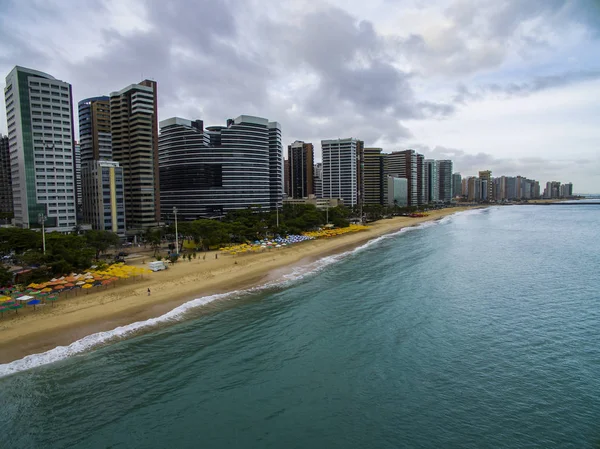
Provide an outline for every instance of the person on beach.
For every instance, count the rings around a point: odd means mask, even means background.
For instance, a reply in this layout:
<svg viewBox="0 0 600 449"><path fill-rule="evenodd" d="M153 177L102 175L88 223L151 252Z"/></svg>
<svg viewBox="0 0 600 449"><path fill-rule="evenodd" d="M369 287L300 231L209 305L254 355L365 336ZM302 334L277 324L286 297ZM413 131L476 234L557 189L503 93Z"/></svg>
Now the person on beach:
<svg viewBox="0 0 600 449"><path fill-rule="evenodd" d="M218 259L218 253L215 254L215 259Z"/></svg>
<svg viewBox="0 0 600 449"><path fill-rule="evenodd" d="M203 260L206 260L206 254L203 255Z"/></svg>
<svg viewBox="0 0 600 449"><path fill-rule="evenodd" d="M151 291L149 287L147 291L148 296L152 295L151 294Z"/></svg>

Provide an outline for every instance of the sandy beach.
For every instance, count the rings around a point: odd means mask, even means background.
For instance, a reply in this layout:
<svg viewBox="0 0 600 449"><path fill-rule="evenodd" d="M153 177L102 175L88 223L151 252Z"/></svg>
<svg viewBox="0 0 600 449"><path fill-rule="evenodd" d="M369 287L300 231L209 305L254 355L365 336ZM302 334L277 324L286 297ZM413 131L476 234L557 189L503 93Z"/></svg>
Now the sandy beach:
<svg viewBox="0 0 600 449"><path fill-rule="evenodd" d="M457 207L433 212L422 218L398 217L372 223L366 231L342 235L336 238L310 241L262 253L234 256L220 254L215 260L215 252L200 253L196 260L178 262L168 270L145 275L143 279L132 279L121 281L119 285L87 294L82 291L77 296L70 294L67 298L59 300L54 307L47 305L34 311L28 310L18 314L8 313L0 320L0 363L6 363L31 354L43 352L57 346L64 346L93 333L110 330L123 325L159 316L194 298L255 286L282 275L293 266L310 262L324 256L349 250L379 236L472 208ZM152 295L146 294L149 287Z"/></svg>

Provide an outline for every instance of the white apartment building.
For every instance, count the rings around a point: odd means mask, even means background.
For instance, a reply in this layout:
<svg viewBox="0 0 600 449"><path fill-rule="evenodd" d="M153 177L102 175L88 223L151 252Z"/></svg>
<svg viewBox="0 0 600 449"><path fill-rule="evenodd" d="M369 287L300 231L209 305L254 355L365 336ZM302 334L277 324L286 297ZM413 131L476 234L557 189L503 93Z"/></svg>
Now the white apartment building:
<svg viewBox="0 0 600 449"><path fill-rule="evenodd" d="M38 228L44 216L46 228L50 231L69 232L76 226L76 197L72 95L70 84L56 79L50 75L36 70L17 66L6 76L5 98L10 154L15 224L23 228Z"/></svg>

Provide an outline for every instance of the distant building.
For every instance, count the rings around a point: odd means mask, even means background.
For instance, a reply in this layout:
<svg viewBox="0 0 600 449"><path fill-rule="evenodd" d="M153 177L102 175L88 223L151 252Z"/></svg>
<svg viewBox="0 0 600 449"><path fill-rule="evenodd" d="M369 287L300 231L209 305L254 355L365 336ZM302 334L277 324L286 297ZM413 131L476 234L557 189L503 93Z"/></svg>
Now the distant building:
<svg viewBox="0 0 600 449"><path fill-rule="evenodd" d="M381 148L365 148L364 151L363 177L364 195L364 205L383 205L385 196L384 169L384 155Z"/></svg>
<svg viewBox="0 0 600 449"><path fill-rule="evenodd" d="M361 171L360 167L364 146L363 142L354 138L345 138L347 139L321 140L323 163L323 198L341 198L346 206L351 207L355 206L359 204L362 186L361 183Z"/></svg>
<svg viewBox="0 0 600 449"><path fill-rule="evenodd" d="M76 188L75 181L72 91L69 83L57 80L49 74L16 65L6 78L5 97L11 164L11 177L15 225L24 228L39 228L44 216L46 229L50 231L69 232L76 226Z"/></svg>
<svg viewBox="0 0 600 449"><path fill-rule="evenodd" d="M478 202L481 197L481 180L476 177L469 177L467 181L468 187L468 193L467 197L468 201L474 202Z"/></svg>
<svg viewBox="0 0 600 449"><path fill-rule="evenodd" d="M0 213L5 214L9 214L13 213L12 189L11 180L11 167L9 143L8 136L0 136Z"/></svg>
<svg viewBox="0 0 600 449"><path fill-rule="evenodd" d="M394 177L407 179L407 184L408 206L417 206L419 197L418 186L418 166L417 155L414 150L406 150L404 151L393 152L385 156L385 175Z"/></svg>
<svg viewBox="0 0 600 449"><path fill-rule="evenodd" d="M82 206L82 189L81 166L81 148L79 143L75 142L74 147L74 152L76 183L76 189L77 201L76 201L78 209Z"/></svg>
<svg viewBox="0 0 600 449"><path fill-rule="evenodd" d="M424 160L424 177L426 186L427 196L427 203L436 203L439 199L439 189L438 174L436 166L436 161L432 159Z"/></svg>
<svg viewBox="0 0 600 449"><path fill-rule="evenodd" d="M423 205L429 203L428 198L429 194L428 191L427 178L426 180L424 157L422 154L416 153L417 167L417 201L418 205Z"/></svg>
<svg viewBox="0 0 600 449"><path fill-rule="evenodd" d="M92 160L86 163L82 170L82 179L85 192L83 209L85 222L91 224L93 229L99 230L112 231L121 237L125 237L126 224L125 217L124 190L123 170L116 161Z"/></svg>
<svg viewBox="0 0 600 449"><path fill-rule="evenodd" d="M452 175L452 180L453 190L452 188L453 193L453 197L457 197L462 196L462 178L460 173L455 173L453 174Z"/></svg>
<svg viewBox="0 0 600 449"><path fill-rule="evenodd" d="M304 198L314 194L314 178L313 174L314 166L314 149L312 143L306 143L302 141L297 141L288 146L288 170L287 179L289 179L289 187L288 196L295 198Z"/></svg>
<svg viewBox="0 0 600 449"><path fill-rule="evenodd" d="M113 155L112 148L112 142L110 108L110 99L107 95L80 100L78 104L79 130L82 166L88 162L100 160L112 160Z"/></svg>
<svg viewBox="0 0 600 449"><path fill-rule="evenodd" d="M283 187L284 197L289 197L291 188L290 185L290 163L289 159L284 159L283 178L283 183L284 183Z"/></svg>
<svg viewBox="0 0 600 449"><path fill-rule="evenodd" d="M316 163L314 167L314 180L315 196L318 198L323 198L323 163Z"/></svg>
<svg viewBox="0 0 600 449"><path fill-rule="evenodd" d="M113 160L118 161L123 170L125 198L125 205L128 229L135 233L156 226L160 221L160 204L158 162L157 86L155 81L146 80L138 84L132 84L119 91L110 94L110 109L112 144Z"/></svg>
<svg viewBox="0 0 600 449"><path fill-rule="evenodd" d="M484 201L493 201L494 199L493 193L492 174L490 170L484 171L479 171L479 177L482 183L482 187L481 198Z"/></svg>
<svg viewBox="0 0 600 449"><path fill-rule="evenodd" d="M387 190L387 206L392 207L396 206L399 207L408 207L408 180L405 178L400 178L388 175L386 176Z"/></svg>
<svg viewBox="0 0 600 449"><path fill-rule="evenodd" d="M453 164L451 160L436 160L436 166L438 179L439 191L439 200L443 202L447 202L451 201L453 197L452 190L452 178Z"/></svg>

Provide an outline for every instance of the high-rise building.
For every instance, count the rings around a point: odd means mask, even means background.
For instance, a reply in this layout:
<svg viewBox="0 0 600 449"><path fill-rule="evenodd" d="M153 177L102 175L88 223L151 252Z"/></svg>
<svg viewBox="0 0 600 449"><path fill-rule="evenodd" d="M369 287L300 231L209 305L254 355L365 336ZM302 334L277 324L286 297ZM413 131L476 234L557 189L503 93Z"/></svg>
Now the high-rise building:
<svg viewBox="0 0 600 449"><path fill-rule="evenodd" d="M462 178L460 173L453 173L452 176L453 193L453 197L457 197L462 196Z"/></svg>
<svg viewBox="0 0 600 449"><path fill-rule="evenodd" d="M318 198L323 198L323 164L319 162L315 164L314 169L314 180L315 196Z"/></svg>
<svg viewBox="0 0 600 449"><path fill-rule="evenodd" d="M477 202L481 199L481 180L476 177L469 177L467 181L468 187L468 193L467 197L468 201L472 201Z"/></svg>
<svg viewBox="0 0 600 449"><path fill-rule="evenodd" d="M408 180L405 178L400 178L392 176L386 175L386 179L387 189L386 187L387 197L386 201L388 207L404 207L408 206Z"/></svg>
<svg viewBox="0 0 600 449"><path fill-rule="evenodd" d="M5 214L12 214L13 212L12 190L11 179L11 170L10 153L8 136L0 136L0 213Z"/></svg>
<svg viewBox="0 0 600 449"><path fill-rule="evenodd" d="M493 191L492 176L492 171L488 170L484 171L479 171L479 177L482 182L482 190L485 182L485 192L482 192L482 198L486 201L493 201L494 199Z"/></svg>
<svg viewBox="0 0 600 449"><path fill-rule="evenodd" d="M113 159L119 163L123 170L125 199L125 209L128 229L137 232L157 225L160 220L158 165L158 140L156 82L146 80L139 84L130 85L119 91L110 94L110 111Z"/></svg>
<svg viewBox="0 0 600 449"><path fill-rule="evenodd" d="M439 184L437 176L438 174L436 166L436 161L432 159L424 160L424 177L428 196L427 197L427 203L436 203L439 199Z"/></svg>
<svg viewBox="0 0 600 449"><path fill-rule="evenodd" d="M410 149L403 151L393 152L385 156L385 167L384 169L386 176L390 176L407 179L408 203L409 206L417 206L419 197L418 192L418 168L417 155L415 151Z"/></svg>
<svg viewBox="0 0 600 449"><path fill-rule="evenodd" d="M438 179L439 191L439 200L443 202L448 202L452 200L452 174L453 164L451 160L436 160L436 166Z"/></svg>
<svg viewBox="0 0 600 449"><path fill-rule="evenodd" d="M384 155L381 148L364 148L363 180L363 187L364 191L363 196L364 200L364 204L373 205L384 205L386 187L384 175Z"/></svg>
<svg viewBox="0 0 600 449"><path fill-rule="evenodd" d="M17 66L6 77L5 97L11 164L11 176L15 225L24 228L39 228L43 219L48 230L68 232L76 226L76 188L75 183L73 113L71 85L42 72Z"/></svg>
<svg viewBox="0 0 600 449"><path fill-rule="evenodd" d="M107 95L80 100L78 104L79 132L82 164L84 165L88 162L102 160L112 160L112 139L110 117L110 99Z"/></svg>
<svg viewBox="0 0 600 449"><path fill-rule="evenodd" d="M291 188L290 187L290 176L289 172L290 168L290 163L289 159L284 159L284 166L283 173L284 185L283 189L285 197L289 197Z"/></svg>
<svg viewBox="0 0 600 449"><path fill-rule="evenodd" d="M82 189L81 166L81 148L79 143L75 141L74 148L75 174L76 180L76 190L77 200L76 202L78 209L82 206Z"/></svg>
<svg viewBox="0 0 600 449"><path fill-rule="evenodd" d="M302 141L296 141L288 146L288 169L289 189L288 196L291 198L305 198L310 195L314 195L314 177L313 173L314 167L314 149L312 143L306 143Z"/></svg>
<svg viewBox="0 0 600 449"><path fill-rule="evenodd" d="M323 198L342 198L345 206L352 207L358 205L360 200L361 182L361 171L360 167L362 155L364 148L364 143L354 138L345 138L347 139L321 140L323 163Z"/></svg>
<svg viewBox="0 0 600 449"><path fill-rule="evenodd" d="M83 168L82 187L86 193L83 198L83 218L85 222L91 224L94 229L114 232L121 237L125 237L126 224L125 215L123 171L118 162L101 160L90 160Z"/></svg>
<svg viewBox="0 0 600 449"><path fill-rule="evenodd" d="M175 117L160 122L159 154L162 206L165 214L172 214L173 207L177 207L179 219L194 220L199 218L218 217L231 211L250 208L268 210L281 203L283 191L283 150L280 137L280 125L263 118L244 115L227 121L227 127L217 126L204 128L201 120L192 121ZM273 189L273 176L279 188Z"/></svg>
<svg viewBox="0 0 600 449"><path fill-rule="evenodd" d="M426 180L424 157L422 154L416 153L417 165L417 199L418 205L423 205L428 204L428 197L427 178Z"/></svg>

